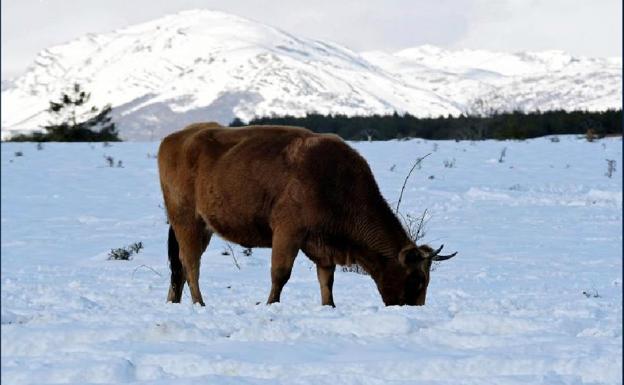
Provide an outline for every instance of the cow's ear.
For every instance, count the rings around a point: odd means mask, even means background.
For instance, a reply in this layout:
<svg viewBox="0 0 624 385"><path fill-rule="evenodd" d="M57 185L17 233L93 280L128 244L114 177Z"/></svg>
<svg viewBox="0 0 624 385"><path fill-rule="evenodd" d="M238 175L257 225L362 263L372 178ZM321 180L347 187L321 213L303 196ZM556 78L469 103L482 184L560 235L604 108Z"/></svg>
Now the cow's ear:
<svg viewBox="0 0 624 385"><path fill-rule="evenodd" d="M404 267L412 268L419 265L423 261L423 257L421 253L418 248L414 246L409 247L405 248L399 253L399 261Z"/></svg>
<svg viewBox="0 0 624 385"><path fill-rule="evenodd" d="M417 247L419 248L420 253L423 257L428 259L434 252L433 248L432 248L428 245L424 244Z"/></svg>

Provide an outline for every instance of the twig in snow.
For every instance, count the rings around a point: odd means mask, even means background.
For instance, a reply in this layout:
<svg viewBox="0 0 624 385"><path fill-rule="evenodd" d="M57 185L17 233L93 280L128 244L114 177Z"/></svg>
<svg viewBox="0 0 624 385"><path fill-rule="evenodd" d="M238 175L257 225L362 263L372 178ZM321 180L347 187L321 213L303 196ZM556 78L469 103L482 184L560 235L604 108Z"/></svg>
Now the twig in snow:
<svg viewBox="0 0 624 385"><path fill-rule="evenodd" d="M241 268L235 256L235 253L230 243L226 243L226 247L229 249L229 253L232 257L235 265L238 269L239 270L241 270Z"/></svg>
<svg viewBox="0 0 624 385"><path fill-rule="evenodd" d="M157 271L151 267L143 264L138 266L133 270L132 277L133 280L136 272L138 269L143 267L148 269L155 273L156 274L160 277L162 277L162 275Z"/></svg>
<svg viewBox="0 0 624 385"><path fill-rule="evenodd" d="M503 150L502 150L498 160L499 163L503 163L504 161L504 159L506 155L506 149L508 148L504 147Z"/></svg>
<svg viewBox="0 0 624 385"><path fill-rule="evenodd" d="M397 203L396 212L397 213L399 212L400 202L401 204L403 194L408 180L414 170L422 161L423 160L430 155L432 154L428 152L428 154L424 156L417 159L412 166L407 175L404 181L400 194L399 199Z"/></svg>

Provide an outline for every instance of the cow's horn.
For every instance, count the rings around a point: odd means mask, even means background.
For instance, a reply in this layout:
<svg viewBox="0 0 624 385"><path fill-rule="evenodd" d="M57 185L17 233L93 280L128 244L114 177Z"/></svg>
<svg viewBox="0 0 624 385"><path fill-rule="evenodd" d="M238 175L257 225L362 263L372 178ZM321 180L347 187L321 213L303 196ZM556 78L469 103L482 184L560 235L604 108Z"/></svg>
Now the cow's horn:
<svg viewBox="0 0 624 385"><path fill-rule="evenodd" d="M432 259L436 257L443 248L445 246L442 244L439 248L431 253L426 257L431 258L433 258Z"/></svg>
<svg viewBox="0 0 624 385"><path fill-rule="evenodd" d="M432 258L433 261L441 261L449 259L454 257L457 253L458 252L455 252L449 255L437 255L433 257Z"/></svg>
<svg viewBox="0 0 624 385"><path fill-rule="evenodd" d="M441 246L427 257L431 258L434 261L441 261L449 259L453 257L458 253L456 252L449 255L439 255L439 253L445 245L441 245Z"/></svg>

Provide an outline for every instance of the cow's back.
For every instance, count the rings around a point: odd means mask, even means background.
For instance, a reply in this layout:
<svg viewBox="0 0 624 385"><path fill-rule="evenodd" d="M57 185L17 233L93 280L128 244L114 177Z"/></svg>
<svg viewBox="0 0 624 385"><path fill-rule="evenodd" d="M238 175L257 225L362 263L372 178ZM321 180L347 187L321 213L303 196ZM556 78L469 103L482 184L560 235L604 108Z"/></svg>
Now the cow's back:
<svg viewBox="0 0 624 385"><path fill-rule="evenodd" d="M165 202L169 216L200 216L210 228L225 238L237 243L250 246L271 246L271 216L273 208L293 180L289 146L315 134L307 130L293 127L268 126L237 128L226 128L213 124L194 124L165 138L159 148L159 169Z"/></svg>
<svg viewBox="0 0 624 385"><path fill-rule="evenodd" d="M350 227L344 220L363 207L387 205L381 196L366 161L337 136L317 134L302 128L277 126L252 126L241 128L225 128L215 124L195 124L164 139L159 151L159 169L168 215L189 218L201 217L208 227L230 241L252 247L271 246L272 232L276 225L299 227L320 231L327 226L337 229L336 223Z"/></svg>

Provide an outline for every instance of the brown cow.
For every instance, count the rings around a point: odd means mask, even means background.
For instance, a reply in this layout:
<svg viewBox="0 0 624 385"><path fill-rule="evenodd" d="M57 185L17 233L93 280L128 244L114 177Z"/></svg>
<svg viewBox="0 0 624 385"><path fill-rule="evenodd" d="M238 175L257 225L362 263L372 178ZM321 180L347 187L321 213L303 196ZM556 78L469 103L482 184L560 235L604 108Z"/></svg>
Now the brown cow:
<svg viewBox="0 0 624 385"><path fill-rule="evenodd" d="M225 239L247 247L271 247L271 288L268 303L279 302L281 290L289 279L296 255L300 249L316 264L323 305L334 305L332 290L335 266L357 263L373 278L386 305L424 305L432 260L445 260L455 255L443 256L428 246L416 246L382 196L366 161L336 135L316 134L303 128L279 126L252 126L240 128L224 128L215 123L199 123L167 136L160 145L158 161L161 184L170 225L169 236L169 256L172 272L168 300L179 303L185 279L189 286L193 302L204 305L198 282L201 257L214 231Z"/></svg>

